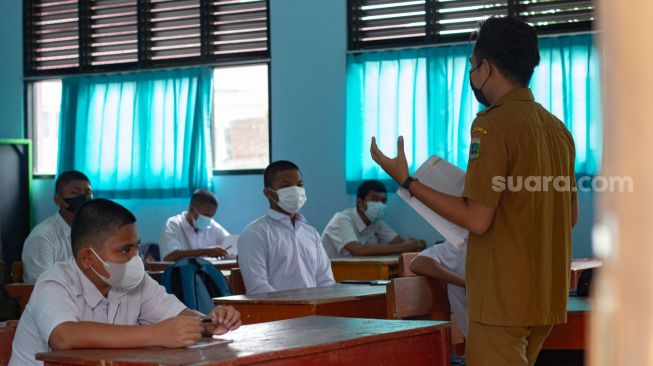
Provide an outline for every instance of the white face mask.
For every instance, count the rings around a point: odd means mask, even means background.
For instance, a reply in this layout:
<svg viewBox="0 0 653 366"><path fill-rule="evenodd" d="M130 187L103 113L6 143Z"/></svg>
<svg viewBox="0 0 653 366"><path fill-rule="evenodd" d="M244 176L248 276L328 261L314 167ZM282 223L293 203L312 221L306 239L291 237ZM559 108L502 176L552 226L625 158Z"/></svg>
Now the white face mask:
<svg viewBox="0 0 653 366"><path fill-rule="evenodd" d="M367 208L365 211L365 216L372 222L377 222L385 216L386 206L387 205L382 202L369 201L371 202L367 202Z"/></svg>
<svg viewBox="0 0 653 366"><path fill-rule="evenodd" d="M283 210L291 214L298 212L303 206L307 200L307 199L304 187L292 186L276 190L279 200L277 203Z"/></svg>
<svg viewBox="0 0 653 366"><path fill-rule="evenodd" d="M102 280L116 290L124 290L128 291L139 285L144 276L145 272L143 263L140 257L137 254L125 263L115 263L102 260L96 252L91 248L93 252L103 265L110 276L108 278L101 275L93 268L91 268Z"/></svg>
<svg viewBox="0 0 653 366"><path fill-rule="evenodd" d="M195 219L193 224L196 229L200 230L204 230L209 228L211 224L211 218L207 216L200 214L199 214L197 219Z"/></svg>

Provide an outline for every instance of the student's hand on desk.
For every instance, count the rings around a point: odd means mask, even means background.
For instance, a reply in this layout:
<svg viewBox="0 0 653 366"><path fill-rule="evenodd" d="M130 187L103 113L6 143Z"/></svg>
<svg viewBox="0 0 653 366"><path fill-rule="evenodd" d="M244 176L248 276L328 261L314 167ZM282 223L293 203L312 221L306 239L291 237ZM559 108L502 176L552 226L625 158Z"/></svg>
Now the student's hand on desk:
<svg viewBox="0 0 653 366"><path fill-rule="evenodd" d="M214 322L205 325L205 333L217 335L225 334L229 331L232 331L240 327L241 323L240 317L240 313L231 306L216 306L208 315Z"/></svg>
<svg viewBox="0 0 653 366"><path fill-rule="evenodd" d="M210 247L212 248L207 248L208 252L207 256L210 257L215 257L217 258L226 257L230 254L226 250L220 247Z"/></svg>
<svg viewBox="0 0 653 366"><path fill-rule="evenodd" d="M200 318L191 316L177 316L168 319L156 324L157 328L155 336L161 341L161 346L171 348L176 348L188 346L193 344L202 336L202 327L200 322Z"/></svg>
<svg viewBox="0 0 653 366"><path fill-rule="evenodd" d="M408 250L406 251L411 252L415 252L424 250L426 246L426 242L423 240L414 239L412 240L408 240L405 244Z"/></svg>
<svg viewBox="0 0 653 366"><path fill-rule="evenodd" d="M371 155L374 161L400 185L404 182L409 175L407 161L404 150L403 136L399 136L397 143L397 157L393 159L386 156L381 152L376 143L375 137L372 138L370 149Z"/></svg>

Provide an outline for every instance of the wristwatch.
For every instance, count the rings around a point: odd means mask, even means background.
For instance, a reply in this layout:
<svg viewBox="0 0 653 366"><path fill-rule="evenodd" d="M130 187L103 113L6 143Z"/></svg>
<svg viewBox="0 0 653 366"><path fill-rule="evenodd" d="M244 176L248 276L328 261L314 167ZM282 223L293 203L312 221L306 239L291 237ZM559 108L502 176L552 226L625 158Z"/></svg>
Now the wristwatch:
<svg viewBox="0 0 653 366"><path fill-rule="evenodd" d="M418 180L410 176L408 176L400 186L408 191L409 191L409 188L412 183Z"/></svg>

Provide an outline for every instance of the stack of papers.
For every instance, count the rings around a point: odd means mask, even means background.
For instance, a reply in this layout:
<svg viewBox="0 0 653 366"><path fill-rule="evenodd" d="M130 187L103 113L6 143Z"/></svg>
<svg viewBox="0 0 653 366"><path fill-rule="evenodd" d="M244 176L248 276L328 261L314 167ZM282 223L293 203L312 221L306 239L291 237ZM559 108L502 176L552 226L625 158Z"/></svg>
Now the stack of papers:
<svg viewBox="0 0 653 366"><path fill-rule="evenodd" d="M465 180L465 172L452 164L434 155L426 161L414 172L413 177L433 189L446 194L460 197L463 192ZM414 209L433 227L444 236L447 241L460 248L464 246L468 236L468 230L448 221L433 211L418 200L411 196L407 190L400 188L397 192L398 196L402 198Z"/></svg>

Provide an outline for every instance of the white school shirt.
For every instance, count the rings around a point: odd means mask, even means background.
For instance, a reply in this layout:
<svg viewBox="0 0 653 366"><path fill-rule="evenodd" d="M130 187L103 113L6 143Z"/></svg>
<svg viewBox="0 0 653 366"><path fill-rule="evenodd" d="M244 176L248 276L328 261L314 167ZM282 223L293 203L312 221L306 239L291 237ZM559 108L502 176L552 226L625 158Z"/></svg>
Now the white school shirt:
<svg viewBox="0 0 653 366"><path fill-rule="evenodd" d="M127 292L108 291L106 299L79 268L73 257L68 260L55 264L39 278L28 303L19 321L12 347L12 355L8 366L43 365L43 362L34 360L35 353L51 351L48 342L51 333L60 323L71 322L90 321L121 325L154 324L177 315L187 308L173 295L167 294L164 288L147 275L137 287Z"/></svg>
<svg viewBox="0 0 653 366"><path fill-rule="evenodd" d="M70 238L70 227L64 220L58 212L33 228L24 243L22 254L23 269L24 273L23 278L24 282L34 284L37 280L39 276L57 262L65 261L73 256Z"/></svg>
<svg viewBox="0 0 653 366"><path fill-rule="evenodd" d="M368 244L389 244L398 234L387 224L381 220L366 225L360 216L356 208L350 208L335 214L325 228L322 237L322 242L326 251L330 258L348 257L353 255L344 247L349 243L356 241L363 245Z"/></svg>
<svg viewBox="0 0 653 366"><path fill-rule="evenodd" d="M208 247L221 246L229 232L220 225L215 220L211 219L211 223L209 228L197 231L193 227L186 218L186 210L180 214L172 217L167 220L160 238L159 246L161 259L176 250L185 250L198 249Z"/></svg>
<svg viewBox="0 0 653 366"><path fill-rule="evenodd" d="M419 255L432 259L447 269L464 277L465 275L465 266L467 247L466 241L461 248L447 241L441 244L437 244L422 251ZM467 323L468 325L466 292L465 288L451 284L447 284L448 297L453 315L456 321L459 325L464 336L467 337Z"/></svg>
<svg viewBox="0 0 653 366"><path fill-rule="evenodd" d="M239 238L238 243L238 260L244 283L248 294L330 285L335 283L331 269L330 261L321 243L319 233L311 226L307 224L303 215L297 213L294 228L289 216L270 209L266 215L249 224Z"/></svg>

